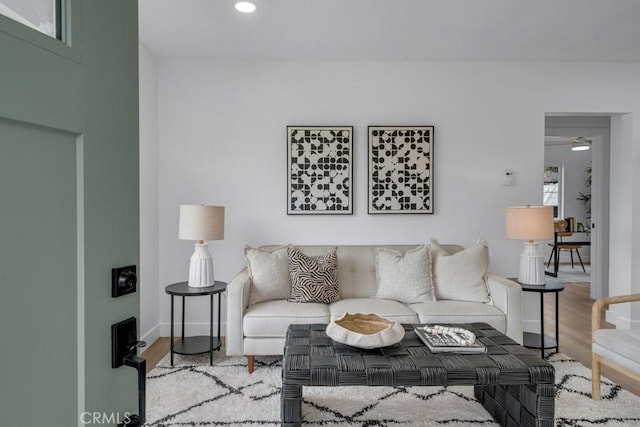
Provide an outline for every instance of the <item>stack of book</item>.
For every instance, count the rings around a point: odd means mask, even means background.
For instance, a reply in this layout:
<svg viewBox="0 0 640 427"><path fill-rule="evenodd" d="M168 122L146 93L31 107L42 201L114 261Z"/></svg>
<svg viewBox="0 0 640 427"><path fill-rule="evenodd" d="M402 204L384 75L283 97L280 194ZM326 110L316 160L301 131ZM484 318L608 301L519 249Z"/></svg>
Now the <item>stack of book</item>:
<svg viewBox="0 0 640 427"><path fill-rule="evenodd" d="M414 330L419 338L422 340L429 349L431 353L441 353L445 352L460 353L482 353L487 351L486 346L476 340L471 344L462 344L449 334L434 334L425 331L423 327L415 327Z"/></svg>

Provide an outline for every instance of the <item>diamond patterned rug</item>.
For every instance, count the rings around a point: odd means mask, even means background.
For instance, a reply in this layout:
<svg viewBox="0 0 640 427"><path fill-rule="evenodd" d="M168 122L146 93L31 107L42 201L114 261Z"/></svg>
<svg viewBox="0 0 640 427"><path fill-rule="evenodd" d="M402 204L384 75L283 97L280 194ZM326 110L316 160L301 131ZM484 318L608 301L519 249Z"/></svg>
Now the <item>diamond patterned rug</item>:
<svg viewBox="0 0 640 427"><path fill-rule="evenodd" d="M155 427L192 426L280 426L281 357L256 358L256 369L252 375L248 374L245 357L227 357L216 351L213 367L208 365L208 355L183 357L175 354L175 366L170 368L168 355L147 376L147 425ZM472 387L455 386L451 387L342 387L305 387L303 393L304 425L335 426L493 426L497 425L474 398ZM556 367L556 426L640 426L640 398L607 380L602 383L602 401L591 401L591 389L590 370L577 361L562 354L554 354L548 359Z"/></svg>

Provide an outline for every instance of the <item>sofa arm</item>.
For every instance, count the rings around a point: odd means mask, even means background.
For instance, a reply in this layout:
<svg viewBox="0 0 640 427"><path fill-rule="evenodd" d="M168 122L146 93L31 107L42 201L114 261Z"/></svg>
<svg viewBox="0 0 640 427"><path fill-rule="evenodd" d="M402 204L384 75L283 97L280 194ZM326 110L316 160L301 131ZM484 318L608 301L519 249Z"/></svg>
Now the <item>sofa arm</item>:
<svg viewBox="0 0 640 427"><path fill-rule="evenodd" d="M244 337L243 330L243 317L249 301L250 280L247 268L243 268L229 284L227 290L226 327L227 325L225 346L227 355L243 355L243 341Z"/></svg>
<svg viewBox="0 0 640 427"><path fill-rule="evenodd" d="M506 317L506 330L505 334L520 344L523 344L522 313L522 306L521 299L522 289L519 284L501 276L489 273L487 277L487 283L495 306L505 313Z"/></svg>

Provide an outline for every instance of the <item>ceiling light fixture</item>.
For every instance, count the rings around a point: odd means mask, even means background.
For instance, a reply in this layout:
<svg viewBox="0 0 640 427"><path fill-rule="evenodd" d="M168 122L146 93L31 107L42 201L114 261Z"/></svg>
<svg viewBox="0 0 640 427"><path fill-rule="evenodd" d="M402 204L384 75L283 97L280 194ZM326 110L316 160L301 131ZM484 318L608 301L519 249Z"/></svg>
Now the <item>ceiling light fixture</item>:
<svg viewBox="0 0 640 427"><path fill-rule="evenodd" d="M254 3L246 1L240 1L242 2L237 2L235 5L235 9L240 12L245 13L251 13L255 11L256 10L256 6Z"/></svg>
<svg viewBox="0 0 640 427"><path fill-rule="evenodd" d="M591 141L587 139L582 137L578 137L572 141L571 148L572 151L585 151L590 149Z"/></svg>

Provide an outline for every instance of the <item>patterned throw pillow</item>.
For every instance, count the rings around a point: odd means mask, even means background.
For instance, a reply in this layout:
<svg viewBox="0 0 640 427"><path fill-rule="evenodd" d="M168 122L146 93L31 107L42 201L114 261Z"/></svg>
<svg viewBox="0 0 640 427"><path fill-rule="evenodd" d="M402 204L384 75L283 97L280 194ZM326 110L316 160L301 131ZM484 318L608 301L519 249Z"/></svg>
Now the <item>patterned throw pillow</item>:
<svg viewBox="0 0 640 427"><path fill-rule="evenodd" d="M383 248L377 249L375 263L376 270L377 288L376 298L390 299L404 303L421 303L435 300L431 283L431 270L429 246L423 245L403 253L393 249Z"/></svg>
<svg viewBox="0 0 640 427"><path fill-rule="evenodd" d="M289 264L289 268L291 283L291 297L288 301L297 302L308 302L331 303L340 300L339 285L337 275L338 260L337 257L337 248L335 248L324 256L317 256L311 257L304 254L297 249L290 247L288 248Z"/></svg>

